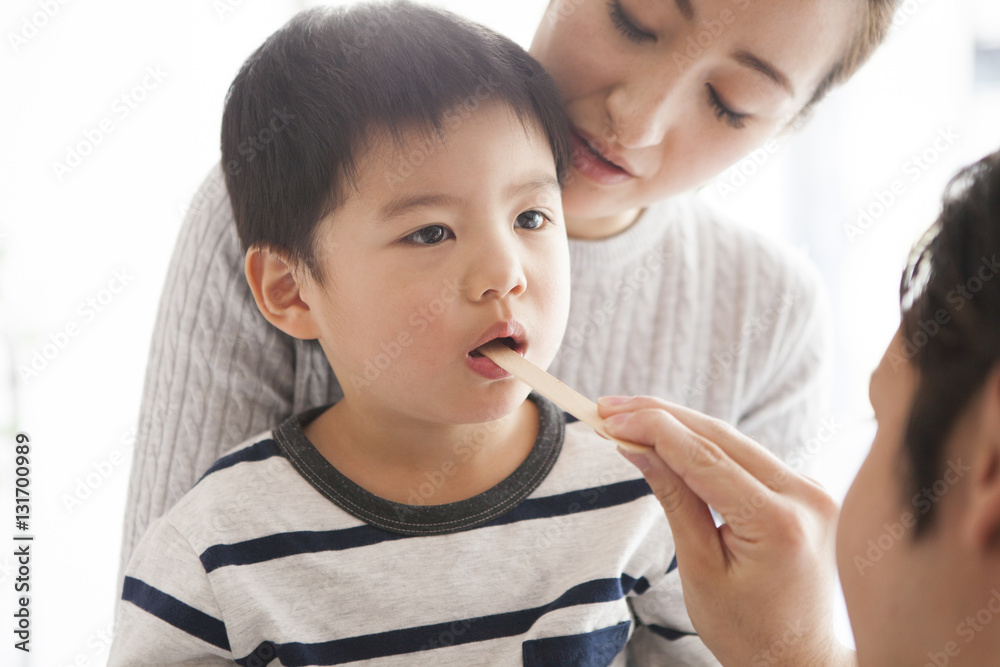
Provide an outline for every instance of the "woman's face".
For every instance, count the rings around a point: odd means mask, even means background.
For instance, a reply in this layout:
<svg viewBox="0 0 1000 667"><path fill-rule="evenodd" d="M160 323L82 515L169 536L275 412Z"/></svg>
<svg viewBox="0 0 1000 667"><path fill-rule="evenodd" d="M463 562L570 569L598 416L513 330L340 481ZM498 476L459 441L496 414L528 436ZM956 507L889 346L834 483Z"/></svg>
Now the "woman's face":
<svg viewBox="0 0 1000 667"><path fill-rule="evenodd" d="M627 226L643 206L705 183L781 129L810 100L817 86L845 52L863 20L866 1L772 0L552 0L533 40L530 52L549 70L565 99L574 137L574 164L564 195L564 208L571 233L600 228L605 236Z"/></svg>

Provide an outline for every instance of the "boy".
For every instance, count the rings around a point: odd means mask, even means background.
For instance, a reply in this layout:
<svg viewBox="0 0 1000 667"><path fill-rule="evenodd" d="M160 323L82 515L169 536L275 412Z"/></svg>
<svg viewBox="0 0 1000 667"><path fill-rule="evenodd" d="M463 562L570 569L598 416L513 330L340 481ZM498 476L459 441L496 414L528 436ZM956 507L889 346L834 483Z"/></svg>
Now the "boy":
<svg viewBox="0 0 1000 667"><path fill-rule="evenodd" d="M568 312L568 255L559 194L569 157L560 99L541 67L511 41L446 13L400 3L306 12L296 17L247 60L231 87L223 118L222 149L228 189L246 256L245 273L263 317L298 339L318 339L345 392L339 402L300 414L221 458L169 514L151 527L128 566L111 665L162 663L319 665L364 661L381 665L625 665L627 653L639 664L717 664L694 634L684 610L666 519L641 476L606 443L475 351L496 337L544 368L556 353Z"/></svg>

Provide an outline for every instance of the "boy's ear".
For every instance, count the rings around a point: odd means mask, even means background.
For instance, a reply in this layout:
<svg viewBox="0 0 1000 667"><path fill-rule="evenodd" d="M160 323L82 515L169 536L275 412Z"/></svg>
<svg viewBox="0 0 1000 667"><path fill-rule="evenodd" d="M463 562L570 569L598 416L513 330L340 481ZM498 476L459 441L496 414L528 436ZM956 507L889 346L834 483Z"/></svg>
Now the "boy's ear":
<svg viewBox="0 0 1000 667"><path fill-rule="evenodd" d="M255 247L248 250L245 259L245 275L259 310L268 321L282 331L295 338L307 340L319 338L319 332L309 305L302 298L300 281L293 270L291 262L281 255L269 249Z"/></svg>
<svg viewBox="0 0 1000 667"><path fill-rule="evenodd" d="M1000 554L1000 364L996 364L988 375L984 388L983 417L983 429L986 439L976 450L972 466L972 477L967 524L973 547L981 554Z"/></svg>

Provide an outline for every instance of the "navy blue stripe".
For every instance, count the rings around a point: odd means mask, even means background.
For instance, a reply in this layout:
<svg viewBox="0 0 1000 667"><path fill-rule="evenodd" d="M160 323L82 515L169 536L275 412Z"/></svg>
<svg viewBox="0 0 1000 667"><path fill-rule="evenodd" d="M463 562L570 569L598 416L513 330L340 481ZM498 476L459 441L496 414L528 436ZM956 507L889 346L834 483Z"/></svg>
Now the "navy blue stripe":
<svg viewBox="0 0 1000 667"><path fill-rule="evenodd" d="M333 665L429 650L447 645L452 646L520 635L528 631L539 618L552 611L573 606L614 601L624 597L621 579L610 578L590 581L573 587L553 602L534 608L504 613L311 644L297 642L278 645L270 644L283 665L290 667L309 665ZM253 655L237 660L237 664L248 665Z"/></svg>
<svg viewBox="0 0 1000 667"><path fill-rule="evenodd" d="M504 525L525 520L550 518L588 511L603 509L628 503L652 493L645 479L640 478L608 485L539 498L527 499L511 511L496 519L488 525Z"/></svg>
<svg viewBox="0 0 1000 667"><path fill-rule="evenodd" d="M410 537L365 525L352 528L328 531L300 531L275 534L232 544L215 545L205 550L200 557L207 573L228 565L247 565L299 554L346 550ZM545 497L525 500L508 512L485 526L505 525L527 520L548 518L607 508L628 503L651 493L647 482L642 478L604 486Z"/></svg>
<svg viewBox="0 0 1000 667"><path fill-rule="evenodd" d="M650 582L644 577L641 577L637 580L636 580L632 589L638 595L645 593L651 586Z"/></svg>
<svg viewBox="0 0 1000 667"><path fill-rule="evenodd" d="M125 576L122 599L135 605L178 629L226 651L230 649L225 623L133 577Z"/></svg>
<svg viewBox="0 0 1000 667"><path fill-rule="evenodd" d="M566 424L573 423L579 421L576 417L569 413L565 411L562 413Z"/></svg>
<svg viewBox="0 0 1000 667"><path fill-rule="evenodd" d="M404 539L409 536L389 532L366 525L353 528L327 531L300 531L279 533L232 544L219 544L208 548L200 555L200 559L207 573L228 565L247 565L295 555L328 551L338 551L361 547L399 539Z"/></svg>
<svg viewBox="0 0 1000 667"><path fill-rule="evenodd" d="M641 577L636 580L630 580L634 583L630 586L626 587L626 592L633 590L638 595L645 593L651 586L651 584L646 577ZM677 568L677 560L675 555L672 560L665 573L669 574ZM628 575L623 575L624 579Z"/></svg>
<svg viewBox="0 0 1000 667"><path fill-rule="evenodd" d="M265 460L274 456L282 456L281 452L274 439L266 439L218 459L199 480L200 481L209 475L242 462L252 462Z"/></svg>
<svg viewBox="0 0 1000 667"><path fill-rule="evenodd" d="M656 634L670 641L675 641L684 637L693 636L697 636L697 633L685 632L656 625L648 625L647 627Z"/></svg>
<svg viewBox="0 0 1000 667"><path fill-rule="evenodd" d="M627 574L622 573L620 579L623 594L627 594L632 591L636 587L642 585L642 582L646 582L645 576L636 579ZM646 585L648 586L648 581Z"/></svg>
<svg viewBox="0 0 1000 667"><path fill-rule="evenodd" d="M533 639L523 642L521 647L524 667L606 667L625 649L631 622L626 620L615 625L577 634Z"/></svg>
<svg viewBox="0 0 1000 667"><path fill-rule="evenodd" d="M622 574L623 587L626 593L633 591L638 595L645 593L652 585L645 576L641 576L637 580L626 574ZM666 572L668 574L677 568L677 564L676 554Z"/></svg>

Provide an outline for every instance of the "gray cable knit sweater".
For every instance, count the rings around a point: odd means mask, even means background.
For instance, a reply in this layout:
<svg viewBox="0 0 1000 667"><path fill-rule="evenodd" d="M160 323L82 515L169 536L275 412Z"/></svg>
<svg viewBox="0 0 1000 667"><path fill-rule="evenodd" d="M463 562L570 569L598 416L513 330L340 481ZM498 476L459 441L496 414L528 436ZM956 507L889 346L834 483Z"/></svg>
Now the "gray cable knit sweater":
<svg viewBox="0 0 1000 667"><path fill-rule="evenodd" d="M817 272L796 254L720 217L692 194L651 206L629 230L607 240L571 240L572 298L566 337L549 371L587 396L649 394L686 405L730 422L780 455L786 455L815 434L824 406L830 343L828 311ZM220 168L212 170L191 204L178 239L165 282L149 356L125 515L121 570L150 522L170 509L225 450L303 410L339 399L341 391L318 344L292 339L268 324L257 310L243 273L243 260Z"/></svg>

